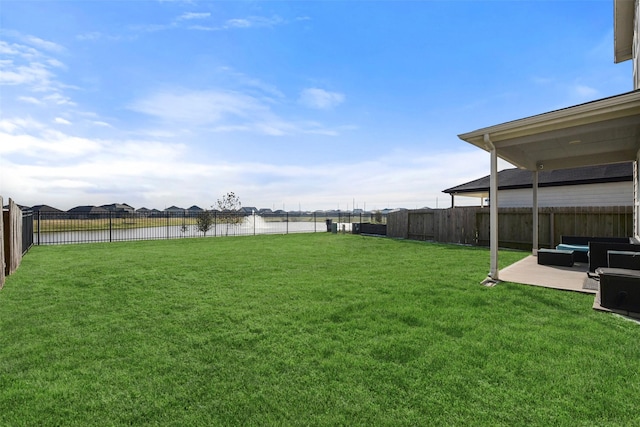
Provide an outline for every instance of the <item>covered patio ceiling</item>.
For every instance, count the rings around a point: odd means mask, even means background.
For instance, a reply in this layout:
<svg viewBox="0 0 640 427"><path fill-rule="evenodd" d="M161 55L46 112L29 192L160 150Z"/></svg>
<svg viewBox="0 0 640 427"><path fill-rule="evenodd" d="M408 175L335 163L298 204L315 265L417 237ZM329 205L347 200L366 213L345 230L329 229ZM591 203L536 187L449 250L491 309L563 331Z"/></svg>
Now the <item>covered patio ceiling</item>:
<svg viewBox="0 0 640 427"><path fill-rule="evenodd" d="M640 90L631 92L534 116L480 129L459 135L461 139L489 152L492 144L497 152L497 156L520 168L530 170L547 170L569 168L627 161L635 161L640 147Z"/></svg>
<svg viewBox="0 0 640 427"><path fill-rule="evenodd" d="M538 244L538 171L598 165L638 160L640 145L640 90L631 92L533 116L485 128L459 135L461 139L491 153L490 198L490 241L491 263L489 275L483 283L494 283L499 281L498 260L498 185L497 161L499 157L522 169L532 171L533 218L533 252L537 254Z"/></svg>

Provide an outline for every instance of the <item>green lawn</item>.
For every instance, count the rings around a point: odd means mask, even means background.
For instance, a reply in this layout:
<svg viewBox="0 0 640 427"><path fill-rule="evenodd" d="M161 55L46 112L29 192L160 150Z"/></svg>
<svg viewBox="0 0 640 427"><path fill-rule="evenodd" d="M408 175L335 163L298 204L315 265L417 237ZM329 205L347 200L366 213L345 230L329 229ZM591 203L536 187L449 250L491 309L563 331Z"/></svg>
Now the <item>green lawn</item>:
<svg viewBox="0 0 640 427"><path fill-rule="evenodd" d="M518 425L638 425L640 421L640 326L621 317L592 310L593 296L505 283L489 289L479 285L489 268L489 252L485 249L327 233L191 239L38 247L32 248L15 275L9 277L0 295L0 425L178 425L363 425ZM500 252L502 266L526 256L521 252Z"/></svg>

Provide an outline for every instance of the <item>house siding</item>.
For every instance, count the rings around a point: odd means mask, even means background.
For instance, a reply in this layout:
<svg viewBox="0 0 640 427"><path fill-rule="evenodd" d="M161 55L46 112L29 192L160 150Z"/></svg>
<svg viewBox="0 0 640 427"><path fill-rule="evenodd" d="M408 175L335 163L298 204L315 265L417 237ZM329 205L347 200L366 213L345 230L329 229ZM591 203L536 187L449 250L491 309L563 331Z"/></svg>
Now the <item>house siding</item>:
<svg viewBox="0 0 640 427"><path fill-rule="evenodd" d="M576 185L560 187L544 187L538 189L538 207L562 207L585 206L632 206L634 198L634 182L618 182L616 183L605 183L582 185ZM532 189L528 189L500 190L498 199L499 207L532 207Z"/></svg>

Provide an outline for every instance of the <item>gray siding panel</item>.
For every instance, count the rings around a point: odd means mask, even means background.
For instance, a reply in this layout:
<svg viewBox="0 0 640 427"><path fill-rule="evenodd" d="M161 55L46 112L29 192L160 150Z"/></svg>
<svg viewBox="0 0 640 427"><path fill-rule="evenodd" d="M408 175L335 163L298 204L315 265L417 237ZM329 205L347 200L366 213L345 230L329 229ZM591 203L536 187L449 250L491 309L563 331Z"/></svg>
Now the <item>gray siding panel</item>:
<svg viewBox="0 0 640 427"><path fill-rule="evenodd" d="M616 183L608 183L538 188L538 199L539 207L562 207L585 206L632 206L634 198L633 189L633 182L620 182ZM532 189L518 189L516 190L500 190L498 201L500 207L532 207Z"/></svg>

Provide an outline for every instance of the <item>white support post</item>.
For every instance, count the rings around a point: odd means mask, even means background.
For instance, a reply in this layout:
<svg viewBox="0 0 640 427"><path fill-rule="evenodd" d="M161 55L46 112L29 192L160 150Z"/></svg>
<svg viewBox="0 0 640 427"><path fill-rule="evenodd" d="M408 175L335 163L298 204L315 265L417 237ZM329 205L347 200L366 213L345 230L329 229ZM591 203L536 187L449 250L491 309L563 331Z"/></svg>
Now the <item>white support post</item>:
<svg viewBox="0 0 640 427"><path fill-rule="evenodd" d="M633 164L633 191L634 195L633 212L633 237L637 239L640 238L640 188L639 190L640 182L640 172L639 168L640 154L640 150L637 154L636 160Z"/></svg>
<svg viewBox="0 0 640 427"><path fill-rule="evenodd" d="M483 283L487 284L499 282L498 255L498 193L497 160L498 160L497 149L491 141L489 135L485 133L484 140L490 150L491 157L490 188L490 194L489 198L490 202L490 271L488 277Z"/></svg>
<svg viewBox="0 0 640 427"><path fill-rule="evenodd" d="M533 227L532 242L532 254L536 256L539 248L538 234L539 236L539 223L538 194L538 170L532 171L532 194L533 198L532 203L532 219Z"/></svg>

